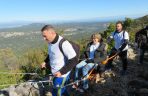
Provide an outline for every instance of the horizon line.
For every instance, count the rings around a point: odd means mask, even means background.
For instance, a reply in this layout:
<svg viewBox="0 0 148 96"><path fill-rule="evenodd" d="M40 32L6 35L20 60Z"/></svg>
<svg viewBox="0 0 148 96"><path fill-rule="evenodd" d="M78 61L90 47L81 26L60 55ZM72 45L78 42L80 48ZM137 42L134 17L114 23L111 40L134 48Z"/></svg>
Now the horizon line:
<svg viewBox="0 0 148 96"><path fill-rule="evenodd" d="M113 19L117 17L120 18L127 18L125 17L129 18L133 18L133 19L147 15L148 15L148 13L139 13L141 14L136 14L122 15L118 15L114 16L112 15L108 16L104 16L96 17L98 16L87 18L77 18L69 19L71 18L65 19L61 19L63 18L59 19L55 18L50 20L48 19L42 20L44 19L40 20L35 19L37 20L26 20L28 19L24 20L26 19L22 20L24 19L20 20L16 20L6 21L1 21L0 24L4 23L8 23L21 22L49 22L47 21L56 22L71 21L77 21L81 20L79 21L83 20L87 20L85 21L89 20L94 19L100 20L98 19L103 19L108 18Z"/></svg>

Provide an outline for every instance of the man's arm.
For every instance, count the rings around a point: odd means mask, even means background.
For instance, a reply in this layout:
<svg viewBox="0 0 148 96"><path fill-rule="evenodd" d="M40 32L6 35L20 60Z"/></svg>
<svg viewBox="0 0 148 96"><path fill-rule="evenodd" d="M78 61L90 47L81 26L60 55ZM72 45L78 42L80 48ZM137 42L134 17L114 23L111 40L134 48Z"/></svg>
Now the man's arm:
<svg viewBox="0 0 148 96"><path fill-rule="evenodd" d="M138 43L138 36L139 32L138 31L135 35L135 43Z"/></svg>
<svg viewBox="0 0 148 96"><path fill-rule="evenodd" d="M46 64L49 62L49 53L44 61Z"/></svg>
<svg viewBox="0 0 148 96"><path fill-rule="evenodd" d="M41 63L41 67L42 69L46 68L49 61L49 55L47 55L46 59L44 60L45 61Z"/></svg>
<svg viewBox="0 0 148 96"><path fill-rule="evenodd" d="M118 50L122 51L127 45L128 45L129 41L128 39L124 39L123 43Z"/></svg>
<svg viewBox="0 0 148 96"><path fill-rule="evenodd" d="M110 43L113 39L114 33L113 31L109 37L107 37L107 43Z"/></svg>
<svg viewBox="0 0 148 96"><path fill-rule="evenodd" d="M123 42L119 49L117 50L121 51L128 45L129 41L129 36L127 32L123 33L124 35Z"/></svg>
<svg viewBox="0 0 148 96"><path fill-rule="evenodd" d="M63 52L66 57L67 57L68 61L68 63L67 61L64 67L63 67L59 70L61 74L65 74L73 68L75 67L78 62L78 57L77 59L76 53L72 46L68 41L64 41L62 45Z"/></svg>

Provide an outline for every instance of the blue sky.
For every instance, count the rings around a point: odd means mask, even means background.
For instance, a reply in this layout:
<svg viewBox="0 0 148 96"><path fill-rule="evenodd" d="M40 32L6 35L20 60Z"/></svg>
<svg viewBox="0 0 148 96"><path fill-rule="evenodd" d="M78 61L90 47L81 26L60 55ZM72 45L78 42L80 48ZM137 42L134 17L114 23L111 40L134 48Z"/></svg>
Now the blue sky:
<svg viewBox="0 0 148 96"><path fill-rule="evenodd" d="M56 20L71 20L84 19L100 17L119 16L129 16L144 15L148 14L148 0L1 0L0 3L0 22L19 21L37 21Z"/></svg>

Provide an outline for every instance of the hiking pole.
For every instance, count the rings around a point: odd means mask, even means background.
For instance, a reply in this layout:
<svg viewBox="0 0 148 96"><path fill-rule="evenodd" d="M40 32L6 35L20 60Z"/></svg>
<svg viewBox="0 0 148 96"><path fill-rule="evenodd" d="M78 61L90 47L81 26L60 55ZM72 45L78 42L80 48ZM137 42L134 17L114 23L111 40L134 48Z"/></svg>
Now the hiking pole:
<svg viewBox="0 0 148 96"><path fill-rule="evenodd" d="M77 80L68 84L67 84L63 86L57 88L62 88L70 86L76 84L77 82L81 82L85 80L85 78L89 79L89 77L94 70L97 64L95 64L89 73L84 76L79 80Z"/></svg>
<svg viewBox="0 0 148 96"><path fill-rule="evenodd" d="M88 79L91 79L90 75L91 75L95 68L95 66L90 72L88 75Z"/></svg>
<svg viewBox="0 0 148 96"><path fill-rule="evenodd" d="M4 72L0 72L0 74L9 74L22 75L29 75L27 74L32 75L37 75L37 73L16 73Z"/></svg>
<svg viewBox="0 0 148 96"><path fill-rule="evenodd" d="M114 54L116 55L110 56L112 57L105 59L107 60L102 61L101 64L105 64L103 65L107 64L107 62L117 56L119 53Z"/></svg>

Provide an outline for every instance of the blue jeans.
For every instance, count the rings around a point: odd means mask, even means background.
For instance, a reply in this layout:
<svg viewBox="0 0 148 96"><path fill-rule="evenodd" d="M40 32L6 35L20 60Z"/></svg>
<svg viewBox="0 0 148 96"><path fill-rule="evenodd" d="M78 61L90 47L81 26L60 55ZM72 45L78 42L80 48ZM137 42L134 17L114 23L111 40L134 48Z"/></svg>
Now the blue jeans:
<svg viewBox="0 0 148 96"><path fill-rule="evenodd" d="M87 77L89 70L91 70L93 68L94 64L95 63L88 63L88 64L84 61L86 60L82 61L78 64L77 64L75 72L75 78L77 81L79 73L79 69L82 68L82 72L83 76L86 76ZM83 88L86 89L88 88L88 80L86 79L83 81Z"/></svg>
<svg viewBox="0 0 148 96"><path fill-rule="evenodd" d="M69 96L68 91L67 93L66 87L62 88L57 88L61 86L61 87L65 85L66 82L68 82L69 76L65 77L55 77L53 80L53 85L52 96L60 96L64 95L65 96Z"/></svg>

